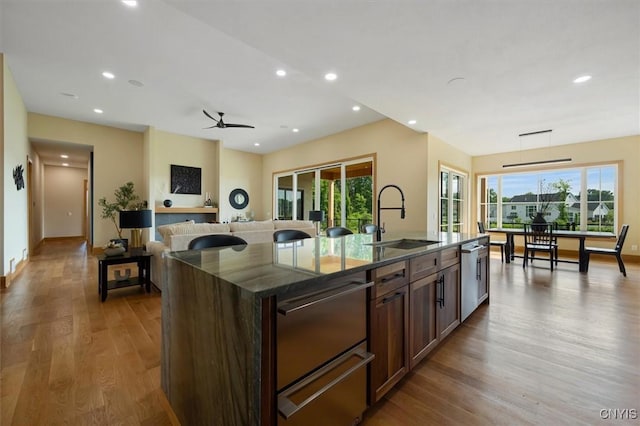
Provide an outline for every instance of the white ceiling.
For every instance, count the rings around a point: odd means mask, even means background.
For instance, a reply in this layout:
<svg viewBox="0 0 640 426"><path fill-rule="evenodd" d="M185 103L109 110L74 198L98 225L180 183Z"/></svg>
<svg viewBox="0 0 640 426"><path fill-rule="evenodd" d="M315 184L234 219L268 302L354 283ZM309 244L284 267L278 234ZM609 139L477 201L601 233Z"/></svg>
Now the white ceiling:
<svg viewBox="0 0 640 426"><path fill-rule="evenodd" d="M4 0L0 2L1 48L29 111L136 130L151 126L162 130L210 139L222 139L226 147L263 154L388 117L421 132L428 132L472 155L511 151L537 145L545 146L640 134L640 3L636 0L350 0L256 0L238 1L140 0L137 8L128 8L118 0ZM202 129L215 124L201 113L204 107L212 114L223 110L226 122L255 125L255 129ZM517 135L543 129L554 129L534 144ZM586 73L594 78L578 85L571 80ZM326 82L323 77L329 70L339 74L335 82ZM107 69L117 76L109 81L100 75ZM288 70L285 79L274 75L277 68ZM129 79L144 83L141 88L130 84ZM357 113L350 109L356 104L363 108ZM94 108L104 109L103 115L93 113ZM61 93L77 94L77 100Z"/></svg>

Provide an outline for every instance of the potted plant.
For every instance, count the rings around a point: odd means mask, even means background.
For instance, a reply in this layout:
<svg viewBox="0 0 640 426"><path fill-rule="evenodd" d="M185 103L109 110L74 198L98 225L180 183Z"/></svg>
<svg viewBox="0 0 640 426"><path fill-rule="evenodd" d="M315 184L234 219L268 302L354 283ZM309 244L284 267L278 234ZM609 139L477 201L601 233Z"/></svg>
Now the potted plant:
<svg viewBox="0 0 640 426"><path fill-rule="evenodd" d="M126 183L114 191L115 201L113 202L108 202L105 196L98 200L98 205L102 207L101 217L104 219L110 219L114 225L119 239L126 248L127 244L127 240L122 237L122 231L119 226L117 217L120 211L131 209L138 209L144 206L145 202L140 202L140 197L135 192L134 185L131 181Z"/></svg>

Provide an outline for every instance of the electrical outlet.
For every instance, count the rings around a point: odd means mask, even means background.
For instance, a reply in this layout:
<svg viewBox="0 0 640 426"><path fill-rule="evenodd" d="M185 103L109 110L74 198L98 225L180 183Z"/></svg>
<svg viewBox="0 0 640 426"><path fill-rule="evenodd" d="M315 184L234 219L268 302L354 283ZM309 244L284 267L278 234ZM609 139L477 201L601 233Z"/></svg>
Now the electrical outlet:
<svg viewBox="0 0 640 426"><path fill-rule="evenodd" d="M632 252L633 251L637 251L638 250L638 246L637 244L633 244L631 247Z"/></svg>

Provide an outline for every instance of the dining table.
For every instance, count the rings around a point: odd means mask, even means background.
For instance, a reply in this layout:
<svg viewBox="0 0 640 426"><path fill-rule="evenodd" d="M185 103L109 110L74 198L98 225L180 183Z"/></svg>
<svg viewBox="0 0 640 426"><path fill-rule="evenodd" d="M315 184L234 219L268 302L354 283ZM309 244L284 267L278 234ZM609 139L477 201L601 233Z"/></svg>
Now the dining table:
<svg viewBox="0 0 640 426"><path fill-rule="evenodd" d="M559 262L572 263L578 263L580 272L587 272L587 258L585 254L585 239L615 239L616 235L611 232L603 232L580 230L557 230L553 229L553 236L558 238L579 239L579 258L577 262L572 260L558 260ZM515 257L515 248L514 237L517 235L524 236L525 232L523 228L487 228L486 233L501 233L506 235L505 253L506 263L510 263Z"/></svg>

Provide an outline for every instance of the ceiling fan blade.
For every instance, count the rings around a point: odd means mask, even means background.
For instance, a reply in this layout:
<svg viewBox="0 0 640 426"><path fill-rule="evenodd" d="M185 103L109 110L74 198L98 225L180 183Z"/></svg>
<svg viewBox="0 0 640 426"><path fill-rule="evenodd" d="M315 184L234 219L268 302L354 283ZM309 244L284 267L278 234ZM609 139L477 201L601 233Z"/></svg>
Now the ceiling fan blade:
<svg viewBox="0 0 640 426"><path fill-rule="evenodd" d="M216 119L212 116L205 110L203 108L203 113L208 117L213 120L217 123L219 121Z"/></svg>
<svg viewBox="0 0 640 426"><path fill-rule="evenodd" d="M209 127L202 128L204 129L208 129L215 128L219 127L217 124Z"/></svg>
<svg viewBox="0 0 640 426"><path fill-rule="evenodd" d="M239 124L225 123L225 127L229 127L244 128L256 128L253 126L249 125Z"/></svg>

